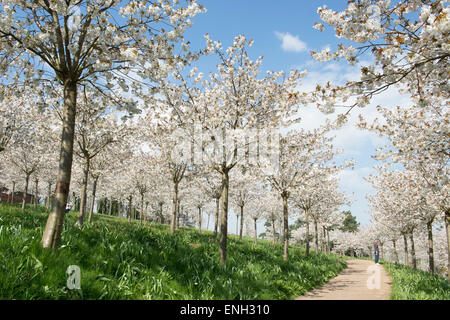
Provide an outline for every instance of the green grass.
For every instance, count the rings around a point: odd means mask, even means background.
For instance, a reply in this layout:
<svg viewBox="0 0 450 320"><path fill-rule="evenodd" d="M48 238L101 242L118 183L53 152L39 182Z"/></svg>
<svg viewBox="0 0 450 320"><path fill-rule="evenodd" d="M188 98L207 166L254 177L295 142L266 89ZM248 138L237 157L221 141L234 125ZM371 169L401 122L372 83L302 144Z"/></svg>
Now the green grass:
<svg viewBox="0 0 450 320"><path fill-rule="evenodd" d="M313 254L305 258L303 248L291 246L289 262L283 262L281 244L273 248L268 240L260 240L256 246L250 237L240 242L236 237L230 236L228 244L228 258L225 265L220 265L218 245L213 239L211 232L200 232L190 229L182 229L171 235L166 225L148 224L140 227L137 221L129 225L125 219L96 215L93 222L84 226L82 231L75 226L76 214L72 213L66 216L59 250L54 252L42 249L40 243L47 216L42 208L36 210L28 208L23 214L17 206L0 204L0 299L291 299L304 293L336 276L347 265L335 255ZM70 290L66 287L67 279L66 269L70 265L78 265L81 270L81 290Z"/></svg>
<svg viewBox="0 0 450 320"><path fill-rule="evenodd" d="M389 265L385 262L381 262L392 279L392 290L390 300L450 300L450 285L446 278L428 273L421 270L415 270L409 267L399 264L391 264Z"/></svg>

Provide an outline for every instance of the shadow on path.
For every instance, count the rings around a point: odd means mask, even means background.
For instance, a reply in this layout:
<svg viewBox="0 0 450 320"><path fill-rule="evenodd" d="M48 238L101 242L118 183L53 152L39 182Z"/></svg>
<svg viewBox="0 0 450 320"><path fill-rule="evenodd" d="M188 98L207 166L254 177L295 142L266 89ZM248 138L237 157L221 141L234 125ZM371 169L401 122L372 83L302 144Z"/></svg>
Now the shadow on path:
<svg viewBox="0 0 450 320"><path fill-rule="evenodd" d="M379 265L375 265L372 261L362 260L347 260L347 268L334 278L330 280L327 284L321 286L295 299L296 300L382 300L388 300L391 292L391 279L387 274L383 266Z"/></svg>

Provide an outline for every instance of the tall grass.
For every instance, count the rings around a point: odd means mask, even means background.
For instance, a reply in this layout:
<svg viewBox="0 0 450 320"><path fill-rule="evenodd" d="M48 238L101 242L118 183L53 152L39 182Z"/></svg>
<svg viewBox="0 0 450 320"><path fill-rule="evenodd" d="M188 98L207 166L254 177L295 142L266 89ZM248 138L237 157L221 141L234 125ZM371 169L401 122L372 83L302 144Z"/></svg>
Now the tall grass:
<svg viewBox="0 0 450 320"><path fill-rule="evenodd" d="M166 225L148 224L141 226L137 223L128 224L124 219L97 215L92 223L85 225L82 230L75 226L76 216L72 213L66 217L59 250L53 252L41 248L40 242L47 217L42 208L38 210L28 208L23 214L18 207L0 204L0 299L289 299L301 295L335 276L346 266L345 262L333 255L313 254L306 259L303 248L294 246L290 247L290 259L285 263L282 258L282 248L279 244L274 248L269 241L259 241L256 246L251 239L245 239L241 242L230 236L228 247L229 254L225 265L220 265L218 245L214 240L211 233L188 229L182 229L171 235ZM69 265L78 265L81 270L81 290L69 290L66 285L68 276L66 272Z"/></svg>
<svg viewBox="0 0 450 320"><path fill-rule="evenodd" d="M392 285L391 300L450 300L450 285L447 279L440 276L431 274L420 270L415 270L409 267L399 264L390 264L389 266L384 262L385 267L392 279Z"/></svg>

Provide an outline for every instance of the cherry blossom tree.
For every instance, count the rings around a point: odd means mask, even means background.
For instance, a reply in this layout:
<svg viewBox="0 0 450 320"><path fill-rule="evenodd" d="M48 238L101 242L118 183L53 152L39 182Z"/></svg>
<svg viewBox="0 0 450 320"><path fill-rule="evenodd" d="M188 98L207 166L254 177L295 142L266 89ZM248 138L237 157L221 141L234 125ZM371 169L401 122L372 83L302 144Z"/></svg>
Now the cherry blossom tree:
<svg viewBox="0 0 450 320"><path fill-rule="evenodd" d="M343 221L340 216L335 214L336 210L345 203L346 200L342 194L338 192L337 177L338 171L343 168L331 170L331 168L327 168L328 173L317 174L309 179L304 181L295 188L292 194L291 199L293 206L304 211L305 223L305 254L309 257L310 245L310 217L313 218L315 234L316 251L318 248L318 228L319 220L324 222L323 227L326 233L336 224L338 225Z"/></svg>
<svg viewBox="0 0 450 320"><path fill-rule="evenodd" d="M367 106L373 97L391 87L397 87L399 92L407 95L411 102L411 107L392 110L379 107L386 124L367 125L361 118L361 126L372 129L389 138L392 145L383 150L378 157L401 163L406 168L422 175L426 182L420 188L429 188L432 192L436 205L443 214L447 230L450 223L450 212L448 208L448 116L447 103L449 94L446 71L450 54L446 43L448 36L448 8L445 1L420 1L416 0L388 1L357 1L351 0L343 11L336 12L324 6L317 10L323 21L334 28L337 37L349 40L346 45L340 44L334 53L328 49L312 53L314 58L323 61L344 59L354 66L360 58L373 58L374 62L361 68L360 78L354 81L348 81L343 87L329 83L324 86L318 86L313 94L320 107L331 112L335 106L345 104L351 110L354 106ZM315 28L323 32L325 26L321 23L316 23ZM447 242L450 249L450 231L447 231ZM450 251L447 258L450 263Z"/></svg>
<svg viewBox="0 0 450 320"><path fill-rule="evenodd" d="M369 125L363 121L360 125L390 139L391 144L378 150L377 159L399 163L408 170L411 184L415 186L407 189L415 194L416 209L419 213L420 219L428 223L428 229L432 230L432 224L436 216L436 211L441 212L446 226L446 230L449 230L450 220L449 206L448 167L449 160L448 153L449 145L448 138L449 130L447 125L450 115L444 106L433 105L425 107L396 108L392 110L380 107L379 110L386 122L384 125L377 121ZM432 265L432 232L429 232L430 270L434 269ZM450 246L450 232L448 240Z"/></svg>
<svg viewBox="0 0 450 320"><path fill-rule="evenodd" d="M31 87L24 86L20 88L6 87L2 93L2 98L0 102L0 153L4 151L9 145L13 144L17 141L20 141L22 137L26 136L28 130L35 124L36 118L33 117L39 112L38 104L34 102L34 98L37 94L35 90Z"/></svg>
<svg viewBox="0 0 450 320"><path fill-rule="evenodd" d="M173 206L170 227L170 232L173 233L177 227L179 208L179 188L181 181L186 177L188 162L184 161L174 160L172 156L172 152L179 142L174 132L177 122L169 118L159 121L155 124L150 123L152 115L148 114L143 120L143 126L145 130L145 137L153 148L155 152L159 154L159 160L167 170L167 177L173 185Z"/></svg>
<svg viewBox="0 0 450 320"><path fill-rule="evenodd" d="M136 74L136 80L151 81L166 77L171 65L186 62L194 57L187 55L183 58L174 54L174 44L180 40L183 32L193 23L190 19L203 10L195 1L190 1L185 7L168 1L150 2L125 2L110 0L88 1L50 1L45 0L37 2L11 1L1 1L0 28L2 55L16 58L1 60L7 65L2 65L3 70L10 70L11 81L19 82L25 78L38 84L52 87L58 85L63 87L63 116L60 159L54 206L49 216L42 243L44 248L57 248L62 228L65 206L69 190L72 163L78 88L80 84L88 83L98 90L100 94L107 95L121 107L131 112L138 111L130 96L122 95L131 89L133 93L139 94L139 81L133 81L129 86L123 78L132 79L132 71Z"/></svg>
<svg viewBox="0 0 450 320"><path fill-rule="evenodd" d="M44 161L40 169L40 178L46 185L46 200L45 204L47 208L47 210L51 210L53 195L54 191L53 187L55 186L56 182L56 169L58 165L57 159L58 159L57 148L50 148L45 151L45 155L43 155ZM55 141L50 144L56 146ZM54 140L55 136L52 136L53 140Z"/></svg>
<svg viewBox="0 0 450 320"><path fill-rule="evenodd" d="M5 167L5 172L2 172L2 178L3 186L7 186L9 190L8 199L8 203L14 203L15 199L15 194L20 183L23 179L22 174L19 168L11 163L8 159L8 153L6 152L0 155L2 162Z"/></svg>
<svg viewBox="0 0 450 320"><path fill-rule="evenodd" d="M255 189L257 185L261 180L258 182L258 177L252 172L241 167L236 169L231 176L231 180L230 187L231 191L230 193L232 202L234 205L237 213L239 213L240 220L239 235L239 240L242 241L244 221L245 220L244 213L244 207L255 198L256 194Z"/></svg>
<svg viewBox="0 0 450 320"><path fill-rule="evenodd" d="M106 147L105 151L100 153L90 161L90 166L89 173L91 178L92 184L91 202L89 206L89 212L88 221L91 221L93 216L95 203L96 199L97 191L99 184L100 178L110 175L114 167L114 162L118 162L121 154L118 149L116 144L110 147ZM121 144L120 147L124 147ZM113 193L112 190L109 192Z"/></svg>
<svg viewBox="0 0 450 320"><path fill-rule="evenodd" d="M416 268L414 240L414 231L420 223L414 201L414 195L408 192L408 186L411 183L407 174L409 172L395 171L388 171L380 168L378 176L371 176L368 178L377 192L374 196L368 196L369 203L374 206L374 210L381 211L395 219L395 223L400 226L400 232L403 237L405 253L405 261L408 261L408 255L407 238L409 238L411 249L411 265Z"/></svg>
<svg viewBox="0 0 450 320"><path fill-rule="evenodd" d="M399 190L391 195L395 198L389 201L396 201L396 203L401 205L403 209L406 209L409 214L403 218L408 219L410 224L415 220L415 225L419 228L425 225L427 236L429 268L429 272L434 272L433 241L433 223L435 223L435 219L440 213L439 207L435 206L434 195L430 189L426 188L426 183L421 175L417 171L405 170L400 172L390 173L383 172L377 180L384 180L380 182L384 187L391 181L395 179L395 184ZM374 201L375 208L380 210L381 214L377 211L374 212L374 216L377 222L383 225L389 224L383 221L383 212L386 216L387 210L381 211L381 204L377 202L378 198L372 198ZM412 234L415 230L412 230L410 240L411 248L412 252L414 243ZM398 224L394 224L395 227L390 227L394 234ZM378 192L389 192L389 189ZM394 175L392 178L388 175ZM414 258L413 263L414 266Z"/></svg>
<svg viewBox="0 0 450 320"><path fill-rule="evenodd" d="M210 199L206 194L202 192L201 188L198 182L195 182L189 186L190 194L191 194L190 199L190 206L193 210L197 212L196 219L198 226L199 231L202 231L203 213L204 209L206 205Z"/></svg>
<svg viewBox="0 0 450 320"><path fill-rule="evenodd" d="M346 251L350 250L352 255L354 255L354 250L358 245L359 241L357 233L351 232L345 232L338 229L331 231L330 236L333 242L333 247L332 251L339 254L344 255Z"/></svg>
<svg viewBox="0 0 450 320"><path fill-rule="evenodd" d="M78 226L82 228L87 209L87 192L91 163L94 158L104 151L109 144L116 143L128 134L127 122L118 123L118 117L113 113L106 114L106 106L103 101L96 99L92 92L89 92L85 89L82 95L82 103L78 103L78 121L75 126L75 141L76 143L75 154L81 158L83 162L83 176L81 197L80 210L78 221Z"/></svg>
<svg viewBox="0 0 450 320"><path fill-rule="evenodd" d="M287 75L281 72L268 72L265 78L259 78L259 69L262 61L261 57L255 61L250 60L246 49L253 43L241 35L235 38L233 45L224 51L219 41L212 42L207 34L206 38L207 44L206 53L213 53L218 57L217 73L211 74L209 81L202 79L203 75L194 68L188 76L193 79L193 85L188 85L186 79L182 77L180 73L174 74L174 78L178 79L181 84L175 84L165 87L165 103L170 105L179 122L180 128L184 128L184 134L192 141L194 150L194 160L199 160L215 170L221 175L222 183L220 237L220 258L223 264L226 260L226 256L228 221L228 197L230 182L230 171L239 163L245 159L245 154L251 144L256 145L257 138L252 132L258 129L272 129L286 123L292 123L289 118L296 114L297 107L305 98L297 92L296 88L303 73L294 70ZM203 87L202 91L193 86L200 81Z"/></svg>
<svg viewBox="0 0 450 320"><path fill-rule="evenodd" d="M318 99L320 108L330 111L337 105L345 104L350 97L356 97L356 101L347 105L351 108L358 106L366 106L374 96L393 86L397 86L420 106L435 105L448 98L449 92L446 73L450 53L447 44L448 31L447 20L449 9L444 0L431 1L409 0L394 1L384 0L351 0L343 11L338 12L324 6L317 9L322 21L333 28L337 37L347 40L346 44L339 44L336 51L332 51L328 48L318 52L312 52L312 57L320 61L326 61L343 59L353 65L370 53L374 61L371 65L362 67L360 79L348 82L343 86L337 86L329 83L325 86L317 86L314 96ZM320 31L326 29L323 23L315 23L314 27Z"/></svg>
<svg viewBox="0 0 450 320"><path fill-rule="evenodd" d="M275 246L277 238L276 226L279 221L282 221L282 211L281 200L278 192L272 191L265 196L267 200L265 206L265 219L270 223L271 227L271 231L272 245Z"/></svg>
<svg viewBox="0 0 450 320"><path fill-rule="evenodd" d="M331 139L325 136L331 126L329 124L319 129L316 129L311 132L303 130L290 131L285 136L280 139L280 144L279 167L265 177L273 189L279 191L283 205L283 223L284 259L288 260L288 236L289 232L288 227L288 199L291 197L292 193L300 184L305 183L311 179L319 179L328 173L325 164L335 156L335 151L330 143Z"/></svg>
<svg viewBox="0 0 450 320"><path fill-rule="evenodd" d="M328 210L328 214L323 215L321 220L321 224L323 229L324 235L324 246L326 250L323 250L327 253L331 253L331 248L330 231L331 231L341 226L343 222L345 217L340 210L334 210L330 209L332 210ZM339 207L344 203L335 202L333 203L328 203L332 206Z"/></svg>
<svg viewBox="0 0 450 320"><path fill-rule="evenodd" d="M270 202L277 199L276 198L273 192L263 187L260 182L260 187L253 190L254 195L249 202L249 220L251 219L253 223L254 233L254 239L255 245L258 240L258 236L257 223L260 219L268 216L272 211L273 207L273 203Z"/></svg>
<svg viewBox="0 0 450 320"><path fill-rule="evenodd" d="M397 242L401 235L401 229L398 224L394 223L389 215L387 215L382 211L371 210L370 214L372 218L371 224L373 225L374 230L376 230L378 234L384 234L383 238L392 243L391 251L394 256L394 262L399 264L399 258L397 248Z"/></svg>
<svg viewBox="0 0 450 320"><path fill-rule="evenodd" d="M33 123L28 119L29 126L22 128L22 138L16 142L12 148L8 150L7 158L9 162L18 168L21 172L25 181L24 185L22 207L23 212L25 208L26 200L29 189L30 177L34 174L38 180L38 175L37 171L41 168L44 162L44 156L47 155L46 151L52 149L52 139L51 139L53 132L51 115L47 112L41 111L37 107L33 106L33 102L30 96L22 107L30 106L28 118L35 119Z"/></svg>
<svg viewBox="0 0 450 320"><path fill-rule="evenodd" d="M200 192L204 193L215 202L214 230L213 228L214 239L217 239L218 229L219 223L220 205L221 189L221 185L220 176L215 171L209 170L202 170L198 167L196 167L195 178L200 188Z"/></svg>

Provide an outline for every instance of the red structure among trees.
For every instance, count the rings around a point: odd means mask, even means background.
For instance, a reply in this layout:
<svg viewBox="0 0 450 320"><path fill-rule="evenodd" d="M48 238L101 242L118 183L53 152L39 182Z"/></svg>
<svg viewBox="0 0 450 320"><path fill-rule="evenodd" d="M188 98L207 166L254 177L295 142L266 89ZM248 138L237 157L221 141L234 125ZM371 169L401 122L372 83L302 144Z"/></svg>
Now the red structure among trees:
<svg viewBox="0 0 450 320"><path fill-rule="evenodd" d="M14 203L18 204L22 203L24 195L24 193L22 192L14 192L14 196L12 198L12 195L8 189L4 187L0 189L0 200L3 202ZM34 196L31 194L27 194L26 197L26 204L32 204L33 202Z"/></svg>

